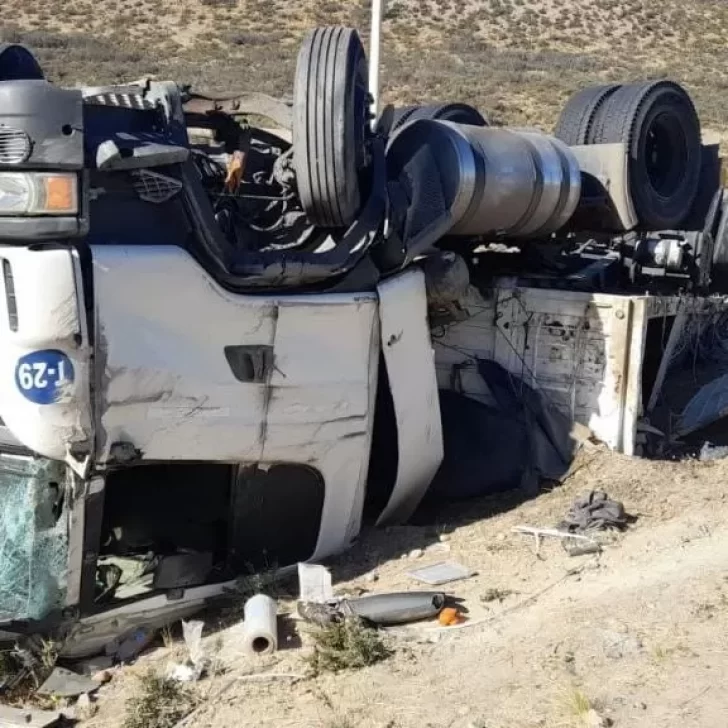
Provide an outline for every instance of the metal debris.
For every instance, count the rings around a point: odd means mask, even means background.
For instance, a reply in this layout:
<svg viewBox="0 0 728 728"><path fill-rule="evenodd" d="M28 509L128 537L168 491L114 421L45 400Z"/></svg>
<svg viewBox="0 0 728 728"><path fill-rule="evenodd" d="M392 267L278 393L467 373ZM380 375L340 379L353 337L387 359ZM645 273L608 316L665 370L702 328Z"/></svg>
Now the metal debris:
<svg viewBox="0 0 728 728"><path fill-rule="evenodd" d="M59 725L62 718L61 712L53 711L46 711L26 709L20 709L8 706L0 706L0 725L3 728L12 728L15 726L21 726L25 728L53 728Z"/></svg>
<svg viewBox="0 0 728 728"><path fill-rule="evenodd" d="M541 539L547 537L561 539L564 548L570 556L576 556L597 553L601 553L601 545L596 541L590 537L554 529L540 528L526 526L512 527L512 532L524 535L531 535L535 538L536 548L536 554L539 555L541 544Z"/></svg>
<svg viewBox="0 0 728 728"><path fill-rule="evenodd" d="M99 688L99 684L91 679L73 672L64 668L56 667L37 691L38 695L64 697L77 697L83 694L93 692Z"/></svg>
<svg viewBox="0 0 728 728"><path fill-rule="evenodd" d="M428 585L437 586L456 581L467 579L473 576L475 572L467 567L456 562L448 561L450 562L441 562L409 571L407 574L414 579Z"/></svg>

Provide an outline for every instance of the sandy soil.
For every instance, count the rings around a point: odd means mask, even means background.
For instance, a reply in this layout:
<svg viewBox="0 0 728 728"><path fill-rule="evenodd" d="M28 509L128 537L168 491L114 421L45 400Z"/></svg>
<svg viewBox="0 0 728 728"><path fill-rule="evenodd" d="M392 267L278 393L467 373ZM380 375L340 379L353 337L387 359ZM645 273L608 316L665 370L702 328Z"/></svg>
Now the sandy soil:
<svg viewBox="0 0 728 728"><path fill-rule="evenodd" d="M728 702L722 686L728 673L728 503L726 499L728 462L668 464L634 460L594 450L583 453L566 484L521 505L512 497L473 502L438 514L438 522L374 532L332 566L339 591L387 591L419 588L406 573L409 569L448 558L457 560L478 571L474 578L451 585L450 592L464 599L470 615L465 627L444 629L426 622L389 635L395 656L383 663L360 671L300 679L251 679L239 676L264 673L305 674L306 634L301 645L295 630L274 657L251 662L240 655L236 642L239 624L206 638L229 672L196 685L206 703L185 725L197 728L253 726L261 728L499 728L583 726L600 715L605 725L652 728L659 726L722 728L728 724ZM533 540L510 532L515 525L553 526L566 512L574 496L598 487L623 502L638 521L624 534L611 538L600 556L569 557L558 542L543 543L537 553ZM138 687L134 675L151 664L162 670L177 646L157 649L117 675L99 694L99 713L84 726L112 728L122 725L125 701ZM493 588L509 595L491 601Z"/></svg>

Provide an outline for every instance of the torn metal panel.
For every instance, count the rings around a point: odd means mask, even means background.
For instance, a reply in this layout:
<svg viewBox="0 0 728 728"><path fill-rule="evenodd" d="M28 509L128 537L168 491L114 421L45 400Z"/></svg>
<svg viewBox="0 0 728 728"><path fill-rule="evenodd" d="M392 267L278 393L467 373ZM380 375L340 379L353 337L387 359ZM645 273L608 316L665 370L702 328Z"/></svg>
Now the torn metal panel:
<svg viewBox="0 0 728 728"><path fill-rule="evenodd" d="M614 448L620 447L621 416L628 351L624 333L628 324L628 303L625 297L620 297L514 287L504 281L487 300L472 291L465 303L470 318L433 334L437 358L439 384L442 388L459 390L492 405L493 400L474 365L473 358L494 360L538 390L573 420L586 425L601 439Z"/></svg>
<svg viewBox="0 0 728 728"><path fill-rule="evenodd" d="M193 588L184 591L180 598L174 600L165 595L158 595L84 618L70 625L68 631L63 637L63 643L60 649L60 657L71 660L82 659L102 653L106 646L140 629L158 629L177 620L186 618L200 611L210 599L227 594L237 586L237 580L224 583Z"/></svg>
<svg viewBox="0 0 728 728"><path fill-rule="evenodd" d="M600 438L614 447L619 447L621 428L621 402L623 397L627 351L621 334L628 321L628 303L617 298L530 289L500 289L498 293L498 307L495 340L495 359L532 386L536 386L551 402L575 420L587 425Z"/></svg>
<svg viewBox="0 0 728 728"><path fill-rule="evenodd" d="M398 449L398 464L396 481L390 500L378 520L378 525L406 520L415 511L443 460L443 439L433 350L427 323L427 305L424 273L418 269L411 269L379 285L382 352L387 369L397 425Z"/></svg>
<svg viewBox="0 0 728 728"><path fill-rule="evenodd" d="M0 499L3 505L0 515L0 623L25 620L41 620L54 610L64 608L66 601L68 552L68 513L66 503L66 470L64 464L45 460L0 454Z"/></svg>
<svg viewBox="0 0 728 728"><path fill-rule="evenodd" d="M433 340L437 356L438 383L441 388L460 391L487 404L493 404L492 395L477 374L474 358L493 359L537 389L574 421L589 427L596 437L615 450L629 454L635 454L637 423L644 410L642 376L648 322L652 319L676 315L679 320L700 320L727 308L726 300L715 298L595 294L519 287L511 280L501 279L486 298L472 288L462 303L466 313L466 320L433 329ZM656 394L673 353L663 353L658 373Z"/></svg>
<svg viewBox="0 0 728 728"><path fill-rule="evenodd" d="M48 458L66 460L70 449L79 454L88 453L92 436L89 372L90 351L83 299L83 288L77 256L69 249L38 249L4 247L1 254L4 274L0 280L0 345L4 355L0 360L0 416L16 440L28 449ZM71 466L77 465L69 458Z"/></svg>

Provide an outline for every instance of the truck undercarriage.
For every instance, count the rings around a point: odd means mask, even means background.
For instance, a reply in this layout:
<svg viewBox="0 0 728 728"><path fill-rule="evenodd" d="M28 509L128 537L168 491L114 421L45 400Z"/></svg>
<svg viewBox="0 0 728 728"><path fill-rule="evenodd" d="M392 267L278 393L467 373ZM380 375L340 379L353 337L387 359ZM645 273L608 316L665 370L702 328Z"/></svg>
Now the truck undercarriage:
<svg viewBox="0 0 728 728"><path fill-rule="evenodd" d="M140 81L123 87L64 89L49 83L27 49L0 45L0 460L0 491L3 495L0 621L11 634L61 629L67 657L91 654L123 630L189 613L246 574L328 557L353 543L367 518L378 524L404 521L415 511L443 462L443 426L438 395L456 363L447 352L485 350L482 333L451 342L439 332L497 301L503 278L517 279L518 286L601 296L655 292L681 300L721 301L728 260L728 220L717 149L701 144L699 119L685 90L669 81L588 89L570 99L554 137L535 130L496 129L474 108L458 103L385 110L370 119L366 56L355 30L323 27L309 34L299 56L292 102L254 94L211 97L171 83Z"/></svg>

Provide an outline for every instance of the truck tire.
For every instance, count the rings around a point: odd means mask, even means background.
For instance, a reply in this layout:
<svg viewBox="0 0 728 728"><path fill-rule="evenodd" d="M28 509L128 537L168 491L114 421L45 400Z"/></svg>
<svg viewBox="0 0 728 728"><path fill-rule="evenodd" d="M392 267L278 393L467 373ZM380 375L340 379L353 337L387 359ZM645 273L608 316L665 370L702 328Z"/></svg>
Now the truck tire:
<svg viewBox="0 0 728 728"><path fill-rule="evenodd" d="M21 45L14 44L0 43L0 81L23 80L43 80L44 76L43 72L38 62L33 54L28 49Z"/></svg>
<svg viewBox="0 0 728 728"><path fill-rule="evenodd" d="M600 113L589 142L594 144L623 143L628 145L630 193L641 227L653 230L677 229L690 212L698 190L701 166L701 140L700 123L692 101L686 91L676 83L667 80L623 86L610 96Z"/></svg>
<svg viewBox="0 0 728 728"><path fill-rule="evenodd" d="M359 36L355 30L343 27L315 28L308 34L300 50L297 63L294 91L293 138L293 160L300 200L312 224L325 228L345 228L353 222L361 206L363 195L362 187L363 171L366 166L366 139L368 120L368 70L365 52Z"/></svg>
<svg viewBox="0 0 728 728"><path fill-rule="evenodd" d="M554 135L568 145L573 146L589 144L589 137L597 114L610 96L621 87L616 84L588 87L571 96L564 107L557 123Z"/></svg>
<svg viewBox="0 0 728 728"><path fill-rule="evenodd" d="M399 128L408 121L410 116L419 108L417 105L410 105L394 109L393 122L390 130L393 131Z"/></svg>
<svg viewBox="0 0 728 728"><path fill-rule="evenodd" d="M419 120L441 120L481 127L488 126L487 120L477 109L470 105L461 103L437 103L423 106L407 106L395 110L395 120L392 128L393 132L407 123Z"/></svg>

